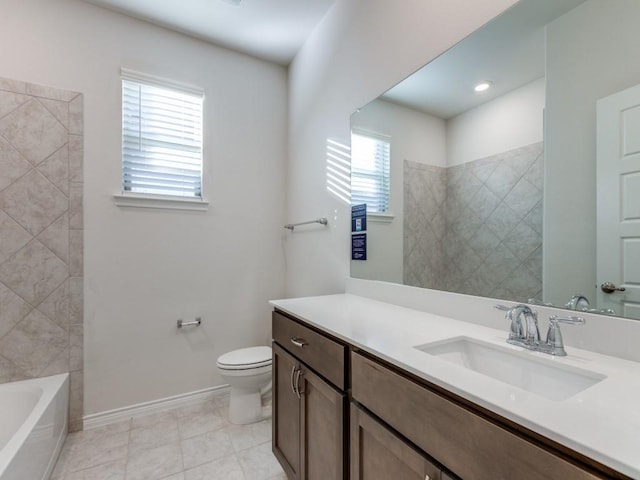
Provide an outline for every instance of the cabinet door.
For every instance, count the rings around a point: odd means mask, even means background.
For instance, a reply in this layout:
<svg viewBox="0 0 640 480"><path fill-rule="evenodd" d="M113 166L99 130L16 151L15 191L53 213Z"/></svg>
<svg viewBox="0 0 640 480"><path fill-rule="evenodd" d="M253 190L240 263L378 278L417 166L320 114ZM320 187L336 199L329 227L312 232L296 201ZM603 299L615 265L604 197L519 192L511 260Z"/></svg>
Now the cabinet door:
<svg viewBox="0 0 640 480"><path fill-rule="evenodd" d="M303 480L342 480L345 476L346 467L344 463L345 433L344 416L346 401L345 395L336 390L326 382L303 365L297 384L301 395L302 415L303 421L302 456Z"/></svg>
<svg viewBox="0 0 640 480"><path fill-rule="evenodd" d="M295 375L299 368L299 364L295 359L274 343L272 346L273 352L272 370L273 376L273 419L272 446L273 452L290 480L301 480L300 462L301 424L301 403L293 388L293 382Z"/></svg>
<svg viewBox="0 0 640 480"><path fill-rule="evenodd" d="M408 445L376 420L357 407L351 404L351 468L351 480L441 480L441 474L440 469L430 462L416 450Z"/></svg>

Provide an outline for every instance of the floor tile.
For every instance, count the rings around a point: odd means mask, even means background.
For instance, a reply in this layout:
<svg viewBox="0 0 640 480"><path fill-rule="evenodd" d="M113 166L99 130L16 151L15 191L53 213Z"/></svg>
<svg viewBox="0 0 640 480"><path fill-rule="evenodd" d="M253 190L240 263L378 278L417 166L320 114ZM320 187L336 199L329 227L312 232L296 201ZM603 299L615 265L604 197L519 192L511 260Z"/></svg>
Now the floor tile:
<svg viewBox="0 0 640 480"><path fill-rule="evenodd" d="M136 428L131 430L129 447L131 452L146 449L150 449L169 444L174 444L179 442L178 424L176 418L171 418L160 422L156 425L142 428Z"/></svg>
<svg viewBox="0 0 640 480"><path fill-rule="evenodd" d="M235 455L230 455L209 463L185 471L185 480L245 480L246 478L239 462Z"/></svg>
<svg viewBox="0 0 640 480"><path fill-rule="evenodd" d="M181 443L185 470L229 455L234 453L230 438L228 434L225 430L218 430L184 440Z"/></svg>
<svg viewBox="0 0 640 480"><path fill-rule="evenodd" d="M176 444L167 445L156 448L131 452L129 456L126 473L126 480L152 480L159 479L182 472L183 468L182 457L180 445Z"/></svg>
<svg viewBox="0 0 640 480"><path fill-rule="evenodd" d="M128 452L129 431L110 435L90 441L80 442L74 445L71 452L67 467L69 472L74 472L125 458Z"/></svg>
<svg viewBox="0 0 640 480"><path fill-rule="evenodd" d="M115 462L107 463L94 467L68 474L65 480L125 480L126 458Z"/></svg>
<svg viewBox="0 0 640 480"><path fill-rule="evenodd" d="M271 442L264 444L241 451L237 455L244 472L247 479L256 480L267 480L283 472L283 471L273 454L271 448Z"/></svg>
<svg viewBox="0 0 640 480"><path fill-rule="evenodd" d="M231 425L226 430L231 438L232 444L236 452L240 451L271 441L272 436L271 429L271 419L247 425Z"/></svg>
<svg viewBox="0 0 640 480"><path fill-rule="evenodd" d="M226 418L219 413L218 409L213 409L211 410L204 410L198 413L195 413L189 416L181 417L178 419L181 438L185 439L216 430L228 426L228 422Z"/></svg>

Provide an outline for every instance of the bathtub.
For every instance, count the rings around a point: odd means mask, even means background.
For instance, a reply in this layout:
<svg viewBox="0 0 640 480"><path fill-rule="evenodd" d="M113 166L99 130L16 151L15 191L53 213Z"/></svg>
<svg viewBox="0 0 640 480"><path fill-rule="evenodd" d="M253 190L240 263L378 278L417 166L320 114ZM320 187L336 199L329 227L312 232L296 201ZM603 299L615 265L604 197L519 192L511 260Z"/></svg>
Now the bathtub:
<svg viewBox="0 0 640 480"><path fill-rule="evenodd" d="M69 374L62 374L53 376L4 384L0 384L0 480L45 480L49 478L67 434L69 395Z"/></svg>

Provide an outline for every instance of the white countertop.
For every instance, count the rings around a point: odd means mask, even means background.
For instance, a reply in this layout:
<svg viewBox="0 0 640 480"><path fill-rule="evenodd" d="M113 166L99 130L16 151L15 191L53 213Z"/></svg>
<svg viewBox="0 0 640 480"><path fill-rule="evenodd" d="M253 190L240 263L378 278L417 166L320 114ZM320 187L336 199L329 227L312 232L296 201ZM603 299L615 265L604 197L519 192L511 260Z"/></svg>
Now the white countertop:
<svg viewBox="0 0 640 480"><path fill-rule="evenodd" d="M348 294L333 295L270 301L274 306L328 332L405 370L579 452L633 478L640 478L640 363L569 347L567 357L555 357L506 344L508 329L499 330ZM606 376L604 380L563 401L554 401L507 384L413 348L420 345L460 336L470 337L515 350L569 367L574 367Z"/></svg>

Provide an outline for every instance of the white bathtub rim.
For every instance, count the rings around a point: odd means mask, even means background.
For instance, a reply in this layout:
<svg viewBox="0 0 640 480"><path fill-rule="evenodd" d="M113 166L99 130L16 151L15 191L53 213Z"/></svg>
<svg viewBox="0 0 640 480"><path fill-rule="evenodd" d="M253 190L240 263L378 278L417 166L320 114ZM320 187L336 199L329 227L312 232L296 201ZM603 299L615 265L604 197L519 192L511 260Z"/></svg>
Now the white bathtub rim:
<svg viewBox="0 0 640 480"><path fill-rule="evenodd" d="M32 431L35 427L49 405L52 399L69 377L69 373L64 373L51 376L0 384L0 390L1 392L4 388L14 390L26 385L35 386L42 388L43 392L37 403L22 425L9 440L7 444L0 452L0 479L9 466L11 461L22 447Z"/></svg>

